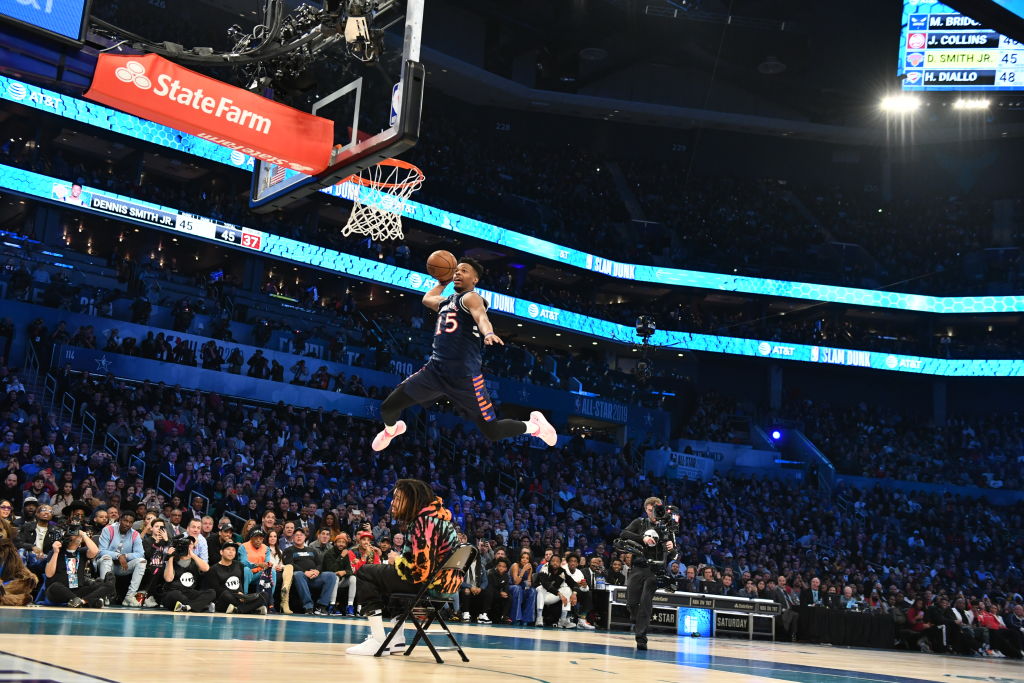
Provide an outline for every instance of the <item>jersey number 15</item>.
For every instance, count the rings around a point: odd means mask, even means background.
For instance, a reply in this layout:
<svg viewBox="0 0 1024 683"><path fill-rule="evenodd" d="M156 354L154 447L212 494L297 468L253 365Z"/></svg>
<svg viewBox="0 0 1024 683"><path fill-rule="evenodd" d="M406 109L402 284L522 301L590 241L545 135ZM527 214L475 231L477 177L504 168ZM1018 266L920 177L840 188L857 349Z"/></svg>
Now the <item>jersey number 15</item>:
<svg viewBox="0 0 1024 683"><path fill-rule="evenodd" d="M435 336L444 333L454 333L459 327L457 311L449 311L439 316L436 325Z"/></svg>

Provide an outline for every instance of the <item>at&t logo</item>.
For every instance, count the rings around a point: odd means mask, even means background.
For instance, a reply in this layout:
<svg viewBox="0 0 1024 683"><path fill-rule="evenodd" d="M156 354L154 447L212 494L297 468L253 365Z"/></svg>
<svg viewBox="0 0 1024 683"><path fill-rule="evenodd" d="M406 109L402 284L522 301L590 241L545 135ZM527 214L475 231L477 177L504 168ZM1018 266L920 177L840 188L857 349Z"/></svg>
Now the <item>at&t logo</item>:
<svg viewBox="0 0 1024 683"><path fill-rule="evenodd" d="M528 312L529 316L533 318L537 318L540 313L540 308L535 304L531 303L528 307Z"/></svg>
<svg viewBox="0 0 1024 683"><path fill-rule="evenodd" d="M28 95L28 91L24 84L13 82L8 85L8 93L11 98L16 101L23 101Z"/></svg>
<svg viewBox="0 0 1024 683"><path fill-rule="evenodd" d="M898 367L899 361L897 357L893 355L888 355L885 360L886 367L890 369L894 369Z"/></svg>
<svg viewBox="0 0 1024 683"><path fill-rule="evenodd" d="M415 289L419 289L423 282L423 277L418 273L412 272L414 273L410 273L409 280L410 286Z"/></svg>
<svg viewBox="0 0 1024 683"><path fill-rule="evenodd" d="M771 345L766 342L761 342L758 346L758 353L761 355L766 356L770 355L771 351Z"/></svg>
<svg viewBox="0 0 1024 683"><path fill-rule="evenodd" d="M242 166L246 165L246 155L236 150L231 152L230 159L231 163L237 166Z"/></svg>
<svg viewBox="0 0 1024 683"><path fill-rule="evenodd" d="M128 62L124 65L115 69L115 76L124 83L133 83L137 87L144 90L149 90L152 86L152 82L146 75L146 70L143 64L133 60Z"/></svg>

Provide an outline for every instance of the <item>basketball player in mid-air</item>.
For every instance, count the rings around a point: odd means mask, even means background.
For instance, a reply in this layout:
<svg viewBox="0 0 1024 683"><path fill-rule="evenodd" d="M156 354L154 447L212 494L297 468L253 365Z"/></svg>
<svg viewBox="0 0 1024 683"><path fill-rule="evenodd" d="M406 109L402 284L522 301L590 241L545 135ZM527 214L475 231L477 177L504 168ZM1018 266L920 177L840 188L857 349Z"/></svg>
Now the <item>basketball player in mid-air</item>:
<svg viewBox="0 0 1024 683"><path fill-rule="evenodd" d="M381 403L381 414L385 426L372 441L372 450L381 451L388 447L393 438L404 433L408 427L399 418L403 410L415 404L428 404L441 397L447 397L468 417L473 420L488 439L497 440L528 434L538 437L551 447L557 442L556 430L540 412L531 412L529 421L497 419L481 371L483 345L505 344L494 332L486 312L487 304L474 289L483 273L483 267L473 258L461 258L450 280L441 281L423 296L423 305L439 313L436 325L431 357L421 369L406 379ZM448 283L453 281L455 293L446 298L441 295Z"/></svg>

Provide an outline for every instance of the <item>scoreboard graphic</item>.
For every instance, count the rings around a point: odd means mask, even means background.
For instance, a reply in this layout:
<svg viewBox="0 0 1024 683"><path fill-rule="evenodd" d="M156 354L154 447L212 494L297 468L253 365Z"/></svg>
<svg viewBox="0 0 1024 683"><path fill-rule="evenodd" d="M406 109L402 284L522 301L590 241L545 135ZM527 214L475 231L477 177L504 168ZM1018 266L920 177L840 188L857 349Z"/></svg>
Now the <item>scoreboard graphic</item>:
<svg viewBox="0 0 1024 683"><path fill-rule="evenodd" d="M941 3L928 0L904 0L898 74L902 77L902 90L907 91L999 91L1024 90L1024 45L1001 34Z"/></svg>

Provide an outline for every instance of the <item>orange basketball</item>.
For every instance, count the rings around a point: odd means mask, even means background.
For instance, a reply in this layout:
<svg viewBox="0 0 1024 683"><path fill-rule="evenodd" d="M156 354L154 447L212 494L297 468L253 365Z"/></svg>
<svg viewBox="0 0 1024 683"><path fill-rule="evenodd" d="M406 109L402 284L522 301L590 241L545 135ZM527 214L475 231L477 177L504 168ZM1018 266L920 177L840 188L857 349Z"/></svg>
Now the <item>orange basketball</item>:
<svg viewBox="0 0 1024 683"><path fill-rule="evenodd" d="M446 281L452 279L458 262L456 258L451 252L444 250L439 250L432 253L427 259L426 268L428 274L432 277L440 281Z"/></svg>

